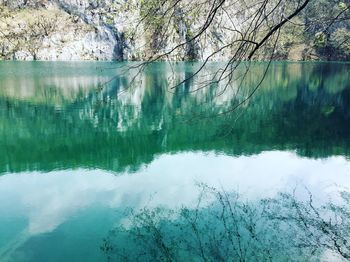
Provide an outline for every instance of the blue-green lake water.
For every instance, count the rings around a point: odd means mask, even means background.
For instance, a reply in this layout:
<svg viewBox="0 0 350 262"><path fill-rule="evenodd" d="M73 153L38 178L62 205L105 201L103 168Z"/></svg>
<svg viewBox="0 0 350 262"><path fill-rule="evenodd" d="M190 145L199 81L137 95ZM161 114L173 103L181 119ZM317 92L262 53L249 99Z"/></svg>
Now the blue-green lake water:
<svg viewBox="0 0 350 262"><path fill-rule="evenodd" d="M289 193L301 201L308 201L311 193L316 207L331 203L346 209L350 205L340 192L350 192L350 63L272 63L261 85L251 98L233 111L228 112L248 96L260 79L267 64L261 63L255 64L242 82L238 76L229 87L212 84L203 86L203 82L218 68L218 64L211 65L202 76L173 88L175 84L193 74L198 67L197 63L153 64L139 74L124 70L129 64L99 63L29 62L0 62L0 261L122 261L126 259L102 247L108 241L118 246L135 246L124 252L132 257L140 247L122 234L111 236L113 229L121 225L128 229L134 226L124 215L126 208L138 210L161 208L165 210L187 209L188 213L198 209L198 197L203 186L229 192L238 192L242 201L261 208L262 199L278 199L282 193ZM272 251L272 261L299 260L347 261L338 251L322 243L312 244L318 252L311 253L311 248L293 258L292 252ZM169 260L170 253L181 261L204 261L193 243L192 251L167 251L165 257L151 250L144 256L137 256L140 261ZM221 251L214 256L207 255L207 261L240 260L234 250L219 255L225 248L221 241ZM257 255L248 250L261 250L248 241L245 261L263 261L263 250ZM216 201L210 197L201 203L201 210L209 210ZM278 229L281 234L300 234L286 226ZM345 238L350 235L349 222L340 230ZM189 236L179 231L176 233L180 239ZM173 214L167 221L176 221L178 216ZM274 246L273 242L262 241L268 246ZM346 212L337 215L346 220ZM346 244L340 251L347 253ZM325 237L323 243L333 243ZM265 236L273 233L261 233Z"/></svg>

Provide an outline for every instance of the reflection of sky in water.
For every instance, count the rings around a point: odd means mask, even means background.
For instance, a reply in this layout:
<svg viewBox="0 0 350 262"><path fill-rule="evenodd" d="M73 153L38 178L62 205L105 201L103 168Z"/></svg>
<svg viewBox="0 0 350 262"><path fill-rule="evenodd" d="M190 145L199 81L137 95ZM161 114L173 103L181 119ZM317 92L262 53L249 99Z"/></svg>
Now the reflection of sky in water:
<svg viewBox="0 0 350 262"><path fill-rule="evenodd" d="M211 186L222 187L227 190L238 190L245 197L253 200L266 197L272 197L281 191L290 191L298 185L306 186L314 195L316 200L326 203L328 195L339 186L343 188L350 188L350 163L343 157L333 157L322 160L317 160L302 158L291 152L271 151L248 157L242 156L236 158L222 155L185 153L174 155L162 155L152 163L135 174L123 174L118 176L109 172L98 170L84 170L56 171L48 173L28 173L10 174L0 177L0 222L10 219L22 218L27 221L21 228L19 232L12 232L10 236L28 237L52 232L66 222L73 219L81 213L95 207L112 208L154 206L161 205L168 208L172 208L184 205L191 207L195 206L198 193L195 182L203 182ZM3 244L13 240L0 238ZM88 215L80 219L87 219ZM12 230L18 231L19 227Z"/></svg>
<svg viewBox="0 0 350 262"><path fill-rule="evenodd" d="M155 67L140 78L131 92L121 92L130 83L130 76L120 77L109 86L100 90L97 85L114 75L116 71L102 71L98 68L109 64L39 63L14 63L0 64L0 150L3 156L0 160L1 172L6 174L0 177L0 262L15 255L14 261L46 261L43 252L55 261L83 259L78 254L84 253L84 261L98 261L102 257L96 257L101 240L119 221L115 211L130 206L140 208L144 206L174 208L184 205L190 208L196 207L199 190L196 181L229 191L237 191L250 200L273 197L279 192L289 192L298 187L298 197L305 197L305 186L312 192L315 202L323 203L336 200L335 190L350 188L350 163L345 156L349 156L349 103L347 87L348 77L346 66L317 66L313 64L275 64L255 100L246 107L243 114L233 122L220 118L189 125L180 120L181 115L193 114L194 108L210 115L230 105L236 95L235 87L214 99L210 88L188 95L196 86L192 83L179 89L177 93L163 91L172 83L165 82L171 72L163 66ZM178 78L186 76L183 69L194 70L185 65L179 67ZM232 134L221 134L232 124ZM208 97L213 104L203 106ZM259 77L254 74L247 84ZM137 171L131 175L124 170Z"/></svg>

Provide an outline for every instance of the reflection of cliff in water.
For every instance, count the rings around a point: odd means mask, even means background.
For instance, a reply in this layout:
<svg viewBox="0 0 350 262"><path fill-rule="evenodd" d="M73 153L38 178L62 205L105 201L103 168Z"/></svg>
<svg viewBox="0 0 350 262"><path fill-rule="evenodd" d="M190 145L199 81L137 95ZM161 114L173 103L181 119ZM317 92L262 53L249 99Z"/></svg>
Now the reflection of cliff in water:
<svg viewBox="0 0 350 262"><path fill-rule="evenodd" d="M0 161L0 172L16 172L26 170L46 170L84 167L99 168L117 171L138 169L141 165L151 162L155 155L183 151L213 151L230 155L254 154L267 150L295 150L301 155L311 157L325 157L333 155L350 155L349 110L350 97L349 64L295 64L279 63L273 64L261 87L251 100L233 113L217 116L221 112L228 110L244 98L260 79L264 69L263 64L256 64L239 89L238 80L225 89L224 85L210 85L196 92L192 92L199 86L195 82L203 80L205 76L185 83L173 90L169 90L169 86L192 74L196 65L182 64L175 67L174 75L169 67L159 63L150 67L132 83L132 74L118 76L106 87L99 89L95 84L106 79L111 72L102 76L91 77L92 81L90 86L86 83L72 93L72 89L65 89L60 86L32 85L34 96L16 97L16 86L11 86L9 79L0 96L0 149L2 157ZM55 93L62 97L57 103ZM37 88L46 92L35 92Z"/></svg>
<svg viewBox="0 0 350 262"><path fill-rule="evenodd" d="M91 88L96 87L100 82L108 80L113 72L107 71L101 71L101 66L108 66L108 62L104 64L94 63L64 62L55 63L51 62L16 62L4 62L0 63L0 97L25 101L37 104L48 104L57 106L68 103L85 96L89 92L91 92Z"/></svg>

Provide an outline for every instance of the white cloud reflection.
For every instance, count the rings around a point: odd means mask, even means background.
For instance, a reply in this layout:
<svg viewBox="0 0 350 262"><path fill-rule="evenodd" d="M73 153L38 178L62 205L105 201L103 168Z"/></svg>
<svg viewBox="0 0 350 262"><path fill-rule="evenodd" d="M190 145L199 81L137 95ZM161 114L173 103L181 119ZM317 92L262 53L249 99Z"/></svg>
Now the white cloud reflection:
<svg viewBox="0 0 350 262"><path fill-rule="evenodd" d="M280 191L291 190L298 184L308 187L319 201L325 201L338 185L350 189L350 162L343 157L333 157L322 160L302 158L291 152L272 151L253 156L247 156L233 157L220 155L199 153L185 153L161 156L152 163L135 174L127 174L117 175L103 170L76 170L56 171L44 174L35 172L28 173L10 174L0 177L0 219L7 217L24 217L29 222L25 232L30 236L50 232L81 211L97 205L109 208L116 208L130 206L136 207L161 205L172 209L180 205L194 206L198 193L198 189L194 182L202 182L215 187L223 187L227 190L238 190L245 198L256 199L264 197L272 197Z"/></svg>

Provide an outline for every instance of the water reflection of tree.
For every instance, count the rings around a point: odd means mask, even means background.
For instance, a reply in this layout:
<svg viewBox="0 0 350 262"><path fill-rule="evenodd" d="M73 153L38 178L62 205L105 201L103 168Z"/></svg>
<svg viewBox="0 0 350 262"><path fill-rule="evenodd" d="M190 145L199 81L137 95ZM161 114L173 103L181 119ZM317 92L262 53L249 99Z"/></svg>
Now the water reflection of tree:
<svg viewBox="0 0 350 262"><path fill-rule="evenodd" d="M63 166L97 168L118 171L135 170L152 161L155 155L171 152L190 151L216 151L230 155L257 154L265 150L297 150L298 154L310 157L326 157L332 155L350 155L350 123L349 118L350 98L347 69L350 65L336 64L296 64L274 63L264 83L239 118L231 117L198 118L190 123L194 115L207 116L215 115L241 97L234 92L225 92L223 96L217 96L220 88L207 89L193 93L194 84L188 82L176 90L174 94L167 92L167 69L159 65L145 72L135 90L121 92L129 83L130 79L124 75L117 78L108 88L79 97L76 101L63 105L58 109L50 104L27 102L7 97L0 98L1 135L0 140L0 171L52 170ZM249 90L259 78L258 74L246 76L244 86ZM193 68L185 64L178 67L178 75L189 73Z"/></svg>
<svg viewBox="0 0 350 262"><path fill-rule="evenodd" d="M109 261L272 261L300 261L317 260L322 257L326 259L350 260L350 194L346 192L340 192L341 200L338 204L315 205L311 192L305 200L301 200L293 193L280 193L277 197L254 202L245 201L235 192L231 193L203 186L197 205L192 209L184 207L176 210L168 210L160 208L152 209L144 208L139 211L130 211L129 215L130 223L113 229L104 240L101 249L106 255Z"/></svg>

